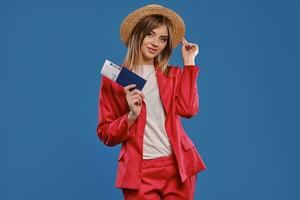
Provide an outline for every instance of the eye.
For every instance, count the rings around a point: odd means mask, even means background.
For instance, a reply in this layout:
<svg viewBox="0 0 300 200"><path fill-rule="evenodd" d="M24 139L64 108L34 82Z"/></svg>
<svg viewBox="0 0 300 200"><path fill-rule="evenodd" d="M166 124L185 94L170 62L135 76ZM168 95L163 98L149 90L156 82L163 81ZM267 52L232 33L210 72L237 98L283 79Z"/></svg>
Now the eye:
<svg viewBox="0 0 300 200"><path fill-rule="evenodd" d="M147 35L147 36L152 37L153 37L153 35L150 31Z"/></svg>
<svg viewBox="0 0 300 200"><path fill-rule="evenodd" d="M166 38L161 38L162 43L163 42L167 42L168 39Z"/></svg>

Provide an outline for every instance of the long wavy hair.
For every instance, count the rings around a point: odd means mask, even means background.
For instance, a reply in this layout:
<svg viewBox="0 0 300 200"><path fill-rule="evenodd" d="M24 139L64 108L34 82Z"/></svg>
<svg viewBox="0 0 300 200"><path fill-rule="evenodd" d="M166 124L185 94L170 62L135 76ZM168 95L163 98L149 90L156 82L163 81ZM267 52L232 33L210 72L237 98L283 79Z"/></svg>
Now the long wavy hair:
<svg viewBox="0 0 300 200"><path fill-rule="evenodd" d="M139 65L141 58L141 45L144 39L147 35L149 33L154 29L162 25L166 25L168 32L168 38L167 43L165 47L161 53L154 58L154 63L164 74L168 73L167 67L169 59L171 55L172 51L172 25L170 21L164 16L160 15L149 15L137 23L130 36L128 43L128 47L127 54L124 60L122 65L130 69L135 71Z"/></svg>

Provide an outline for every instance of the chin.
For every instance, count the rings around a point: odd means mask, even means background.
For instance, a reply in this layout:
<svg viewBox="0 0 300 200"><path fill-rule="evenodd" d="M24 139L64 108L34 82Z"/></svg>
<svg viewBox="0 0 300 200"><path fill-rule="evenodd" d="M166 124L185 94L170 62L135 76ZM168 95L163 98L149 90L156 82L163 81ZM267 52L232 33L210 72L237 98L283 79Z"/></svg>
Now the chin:
<svg viewBox="0 0 300 200"><path fill-rule="evenodd" d="M154 59L156 55L146 55L145 58L147 60L153 60Z"/></svg>
<svg viewBox="0 0 300 200"><path fill-rule="evenodd" d="M149 54L148 56L152 58L154 58L159 54Z"/></svg>

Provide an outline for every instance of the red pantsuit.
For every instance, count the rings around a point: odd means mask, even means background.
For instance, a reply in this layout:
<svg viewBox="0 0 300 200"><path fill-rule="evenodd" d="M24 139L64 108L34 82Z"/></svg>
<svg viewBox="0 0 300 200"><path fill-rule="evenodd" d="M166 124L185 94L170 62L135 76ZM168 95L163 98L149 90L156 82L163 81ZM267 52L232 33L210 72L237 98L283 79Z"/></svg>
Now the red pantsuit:
<svg viewBox="0 0 300 200"><path fill-rule="evenodd" d="M135 200L139 199L144 200L193 200L196 183L196 174L191 176L186 179L184 183L181 183L180 177L178 176L179 172L177 167L176 160L174 155L167 157L163 157L152 159L142 161L142 175L140 188L138 190L134 189L123 189L123 192L125 200Z"/></svg>
<svg viewBox="0 0 300 200"><path fill-rule="evenodd" d="M132 126L128 127L127 117L130 110L127 103L125 93L122 87L105 77L102 77L99 96L99 107L97 132L98 136L103 143L109 146L113 146L119 144L123 144L118 159L118 167L116 181L116 187L126 189L138 189L143 186L143 181L147 180L156 174L145 169L145 163L143 159L143 134L145 129L146 119L146 104L143 102L140 115ZM194 181L196 173L206 168L202 159L191 140L185 132L181 123L181 117L190 118L198 112L199 108L199 102L197 84L197 78L199 71L199 67L190 65L182 68L178 67L168 66L169 72L166 76L155 66L157 80L159 92L166 116L165 127L173 151L172 164L169 165L170 171L165 173L173 173L177 174L177 179L170 179L171 183L177 182L183 184ZM162 186L159 182L158 185Z"/></svg>

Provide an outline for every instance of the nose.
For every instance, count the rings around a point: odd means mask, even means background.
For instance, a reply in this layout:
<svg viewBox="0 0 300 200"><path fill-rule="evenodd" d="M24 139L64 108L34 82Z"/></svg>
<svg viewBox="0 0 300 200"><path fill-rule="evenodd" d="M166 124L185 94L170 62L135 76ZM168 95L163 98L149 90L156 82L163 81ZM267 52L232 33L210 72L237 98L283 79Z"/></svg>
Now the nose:
<svg viewBox="0 0 300 200"><path fill-rule="evenodd" d="M159 38L157 37L153 37L153 39L151 43L153 46L158 46L159 44Z"/></svg>

